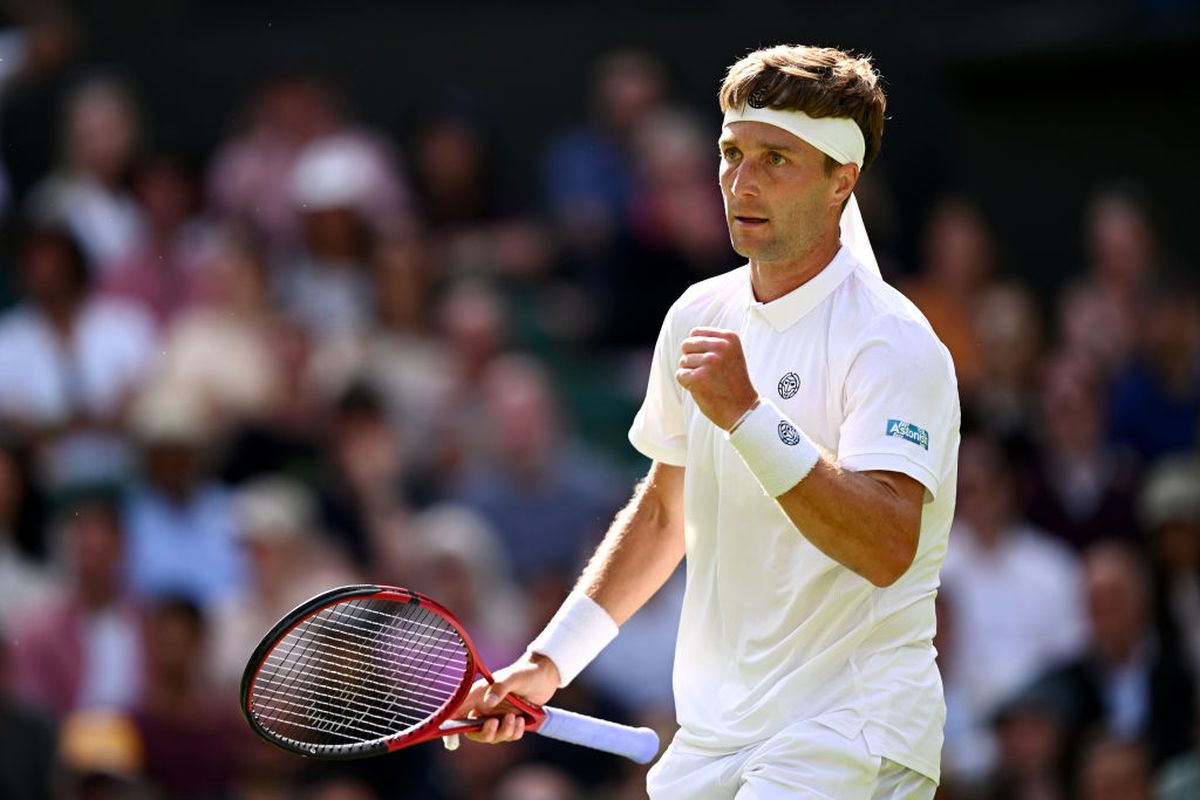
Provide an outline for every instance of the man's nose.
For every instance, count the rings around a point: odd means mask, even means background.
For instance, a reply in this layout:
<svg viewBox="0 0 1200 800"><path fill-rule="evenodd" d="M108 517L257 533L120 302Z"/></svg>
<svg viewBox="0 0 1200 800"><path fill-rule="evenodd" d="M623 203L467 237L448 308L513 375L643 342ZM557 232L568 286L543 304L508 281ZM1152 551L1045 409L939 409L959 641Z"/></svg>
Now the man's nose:
<svg viewBox="0 0 1200 800"><path fill-rule="evenodd" d="M730 186L731 195L746 197L757 196L759 192L759 176L750 163L743 162L737 166L733 173Z"/></svg>

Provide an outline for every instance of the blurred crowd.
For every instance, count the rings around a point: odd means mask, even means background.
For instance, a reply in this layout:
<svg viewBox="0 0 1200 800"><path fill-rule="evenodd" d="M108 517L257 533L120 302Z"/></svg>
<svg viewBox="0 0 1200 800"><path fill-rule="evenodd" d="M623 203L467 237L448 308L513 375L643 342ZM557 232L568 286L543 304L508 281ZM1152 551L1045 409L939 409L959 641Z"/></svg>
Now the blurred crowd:
<svg viewBox="0 0 1200 800"><path fill-rule="evenodd" d="M34 157L0 163L0 797L363 800L621 800L643 796L643 768L532 736L508 747L427 745L363 763L310 763L258 743L240 718L237 691L249 652L283 612L332 585L366 581L407 586L431 594L461 617L491 666L514 658L552 613L644 467L623 437L643 392L651 348L665 309L688 284L739 264L729 247L715 174L715 131L673 99L663 67L648 53L614 52L596 62L579 125L550 136L529 199L509 190L485 103L449 93L403 135L362 124L336 85L307 70L280 71L253 82L228 134L205 153L183 152L160 139L132 81L79 61L69 21L51 14L0 30L0 136L36 143L33 108L53 108L42 170ZM1200 798L1200 303L1194 266L1177 264L1156 233L1152 200L1135 182L1099 185L1078 228L1086 258L1051 298L1035 294L969 194L945 194L925 212L918 259L892 252L894 210L885 180L867 174L859 194L886 273L930 319L956 361L964 411L957 514L940 592L938 650L948 698L943 799ZM673 733L670 671L683 577L677 575L556 703Z"/></svg>

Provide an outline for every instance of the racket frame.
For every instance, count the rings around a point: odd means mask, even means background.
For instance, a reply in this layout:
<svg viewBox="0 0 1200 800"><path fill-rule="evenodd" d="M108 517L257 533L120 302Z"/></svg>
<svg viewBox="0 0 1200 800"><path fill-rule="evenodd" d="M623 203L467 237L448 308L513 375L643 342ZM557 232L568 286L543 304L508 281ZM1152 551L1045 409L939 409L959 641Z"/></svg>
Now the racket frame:
<svg viewBox="0 0 1200 800"><path fill-rule="evenodd" d="M273 626L253 652L243 675L240 690L240 705L247 722L260 737L292 753L324 760L348 760L369 757L445 736L475 732L481 729L489 717L451 721L463 704L478 674L489 684L495 684L493 676L479 656L466 630L452 613L432 598L406 588L369 584L360 584L336 588L317 595L296 607ZM253 710L253 690L268 655L296 627L327 608L353 600L370 600L374 599L417 605L439 616L453 627L465 645L467 663L462 682L443 709L416 726L388 737L352 745L338 745L339 752L321 752L330 745L307 745L290 740L271 731L258 720ZM525 718L525 732L535 732L546 719L546 712L538 705L509 693L504 699Z"/></svg>

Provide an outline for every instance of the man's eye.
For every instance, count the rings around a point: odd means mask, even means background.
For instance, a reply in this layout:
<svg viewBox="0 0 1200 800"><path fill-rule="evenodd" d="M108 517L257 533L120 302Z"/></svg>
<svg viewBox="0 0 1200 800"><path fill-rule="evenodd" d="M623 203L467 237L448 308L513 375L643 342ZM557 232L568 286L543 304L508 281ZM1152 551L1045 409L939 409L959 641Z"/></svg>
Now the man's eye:
<svg viewBox="0 0 1200 800"><path fill-rule="evenodd" d="M722 152L722 156L727 160L733 161L738 159L741 154L739 149L734 147L727 147Z"/></svg>
<svg viewBox="0 0 1200 800"><path fill-rule="evenodd" d="M769 155L769 163L774 166L779 166L786 163L786 159L778 152L771 152Z"/></svg>

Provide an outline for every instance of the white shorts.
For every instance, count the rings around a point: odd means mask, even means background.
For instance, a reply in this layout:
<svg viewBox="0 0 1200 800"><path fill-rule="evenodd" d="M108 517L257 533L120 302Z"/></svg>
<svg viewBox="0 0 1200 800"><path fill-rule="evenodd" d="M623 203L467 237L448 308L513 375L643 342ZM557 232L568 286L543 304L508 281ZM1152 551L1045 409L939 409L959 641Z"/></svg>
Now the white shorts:
<svg viewBox="0 0 1200 800"><path fill-rule="evenodd" d="M724 756L711 756L678 751L673 743L649 772L646 785L651 800L792 800L799 798L827 798L831 800L932 800L937 786L930 778L894 762L871 754L862 733L852 740L819 723L810 721L791 726L761 744Z"/></svg>

